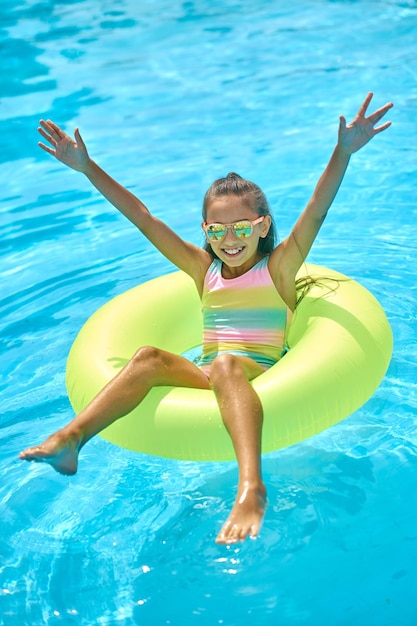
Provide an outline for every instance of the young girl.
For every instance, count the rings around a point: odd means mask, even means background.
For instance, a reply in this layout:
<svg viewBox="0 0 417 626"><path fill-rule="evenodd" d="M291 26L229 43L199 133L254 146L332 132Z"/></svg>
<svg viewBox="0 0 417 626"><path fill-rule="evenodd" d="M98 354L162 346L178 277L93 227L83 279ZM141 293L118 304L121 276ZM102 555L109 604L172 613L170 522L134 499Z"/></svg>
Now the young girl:
<svg viewBox="0 0 417 626"><path fill-rule="evenodd" d="M238 463L239 478L235 503L217 538L217 543L232 543L258 535L266 504L266 492L261 473L261 438L263 415L261 403L250 382L279 360L282 354L287 313L294 311L296 304L296 275L313 243L339 188L351 156L376 135L390 126L390 122L374 127L393 105L388 103L366 118L366 113L373 95L369 92L351 125L341 115L337 144L309 202L288 237L275 248L272 219L265 196L256 185L233 173L216 181L205 194L203 209L203 228L207 241L204 250L184 241L164 223L153 216L142 202L110 177L90 158L78 129L74 132L75 142L52 121L41 121L40 133L52 147L39 143L40 147L66 165L85 174L92 184L120 211L173 263L192 277L202 300L204 326L203 333L203 355L197 365L182 357L150 346L140 347L130 361L77 417L38 446L29 448L20 453L21 459L48 462L60 473L70 475L77 471L79 450L91 437L138 405L153 386L163 385L213 389L224 423L233 443Z"/></svg>

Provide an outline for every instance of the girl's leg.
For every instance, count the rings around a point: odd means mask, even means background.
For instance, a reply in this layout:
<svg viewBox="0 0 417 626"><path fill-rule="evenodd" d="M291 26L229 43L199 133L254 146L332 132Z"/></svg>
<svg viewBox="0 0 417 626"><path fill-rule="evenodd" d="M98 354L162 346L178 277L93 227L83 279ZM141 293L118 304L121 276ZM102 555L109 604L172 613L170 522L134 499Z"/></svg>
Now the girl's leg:
<svg viewBox="0 0 417 626"><path fill-rule="evenodd" d="M69 424L49 437L40 445L26 449L18 455L21 459L48 462L59 472L65 474L74 474L77 470L79 451L88 440L103 429L135 408L143 399L153 386L183 386L209 389L208 378L198 367L183 357L153 347L144 347L139 350L127 364Z"/></svg>
<svg viewBox="0 0 417 626"><path fill-rule="evenodd" d="M263 414L261 402L249 381L264 371L262 368L250 358L233 356L226 354L216 358L212 365L210 373L210 383L217 398L222 417L233 443L237 459L239 471L238 493L232 510L217 538L217 543L234 543L242 540L249 536L254 537L258 535L266 504L266 492L261 473L261 445Z"/></svg>

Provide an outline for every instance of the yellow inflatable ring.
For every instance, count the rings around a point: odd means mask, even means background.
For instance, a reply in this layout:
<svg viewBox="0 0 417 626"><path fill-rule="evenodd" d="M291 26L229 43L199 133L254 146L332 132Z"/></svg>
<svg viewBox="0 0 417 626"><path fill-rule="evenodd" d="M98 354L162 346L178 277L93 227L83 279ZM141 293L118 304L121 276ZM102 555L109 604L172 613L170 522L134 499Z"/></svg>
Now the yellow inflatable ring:
<svg viewBox="0 0 417 626"><path fill-rule="evenodd" d="M392 354L392 333L383 309L371 293L358 283L335 271L308 264L300 274L308 274L321 280L313 286L298 306L289 330L288 342L291 349L278 363L253 381L253 385L260 397L264 408L263 452L268 452L294 444L311 436L342 420L364 404L377 388L385 374ZM74 411L79 412L120 369L142 345L150 345L181 354L201 343L201 321L200 302L193 281L183 272L176 272L147 282L116 297L99 309L84 325L71 348L67 365L67 388ZM163 387L153 389L138 408L100 433L105 439L125 448L163 457L194 460L229 460L234 458L234 452L228 435L223 425L213 392L205 390Z"/></svg>

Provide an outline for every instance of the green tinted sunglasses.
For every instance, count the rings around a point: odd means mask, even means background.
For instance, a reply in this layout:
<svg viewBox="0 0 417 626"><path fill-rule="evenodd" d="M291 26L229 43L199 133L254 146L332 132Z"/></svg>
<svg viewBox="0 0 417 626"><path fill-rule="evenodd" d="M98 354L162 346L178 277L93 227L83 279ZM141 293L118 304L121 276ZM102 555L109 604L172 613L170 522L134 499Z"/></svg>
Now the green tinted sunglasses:
<svg viewBox="0 0 417 626"><path fill-rule="evenodd" d="M251 236L253 232L253 226L263 221L266 216L261 216L253 221L247 220L240 220L230 224L214 223L208 224L203 222L203 228L209 241L221 241L226 235L227 229L231 229L237 238L244 239Z"/></svg>

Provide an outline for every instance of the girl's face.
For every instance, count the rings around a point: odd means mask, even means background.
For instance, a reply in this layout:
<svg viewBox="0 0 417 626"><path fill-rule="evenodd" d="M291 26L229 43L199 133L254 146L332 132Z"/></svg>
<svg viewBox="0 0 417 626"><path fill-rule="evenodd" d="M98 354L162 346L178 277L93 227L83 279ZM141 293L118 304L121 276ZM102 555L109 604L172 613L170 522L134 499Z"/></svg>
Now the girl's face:
<svg viewBox="0 0 417 626"><path fill-rule="evenodd" d="M241 275L247 271L260 260L261 256L258 251L259 238L266 236L271 224L270 216L264 216L262 221L253 225L253 231L250 236L243 238L238 237L231 228L227 228L226 235L219 241L209 240L212 250L231 271L232 275ZM259 216L252 207L238 196L229 195L213 198L208 202L206 224L220 223L229 224L243 220L255 221Z"/></svg>

